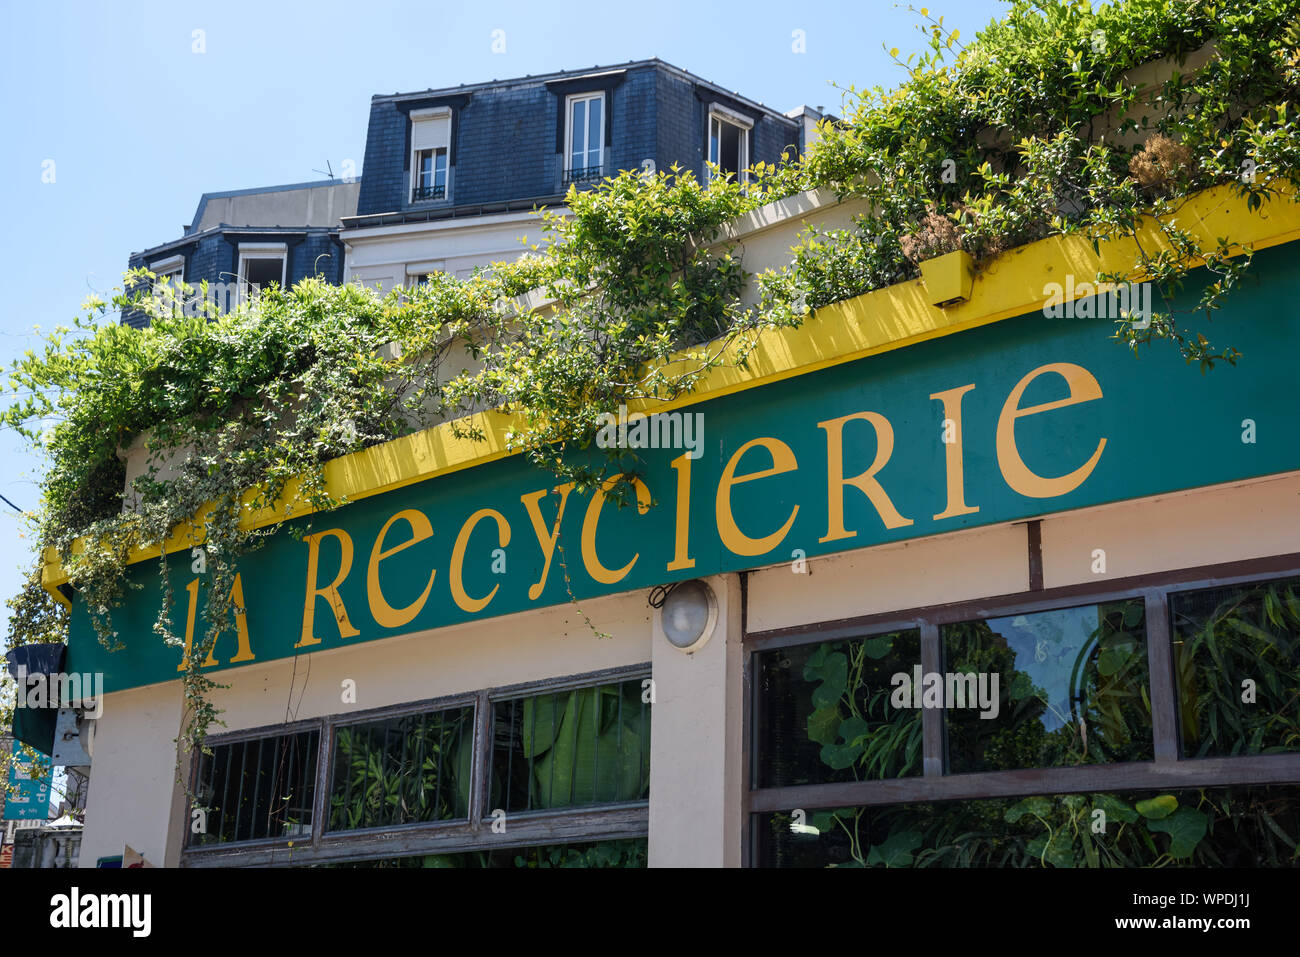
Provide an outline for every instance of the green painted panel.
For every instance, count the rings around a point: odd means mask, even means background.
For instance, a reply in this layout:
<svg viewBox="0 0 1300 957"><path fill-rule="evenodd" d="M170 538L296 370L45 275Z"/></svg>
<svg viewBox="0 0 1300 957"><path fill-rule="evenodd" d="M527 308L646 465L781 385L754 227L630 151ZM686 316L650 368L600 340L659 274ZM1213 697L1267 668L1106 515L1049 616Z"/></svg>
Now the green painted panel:
<svg viewBox="0 0 1300 957"><path fill-rule="evenodd" d="M356 635L343 638L325 597L315 599L314 645L294 649L302 635L310 546L282 532L242 562L242 581L254 661L259 662L568 601L562 556L578 598L651 587L664 582L788 561L796 548L813 556L1300 468L1300 400L1292 367L1300 349L1300 323L1293 312L1300 290L1293 245L1258 254L1250 286L1236 292L1206 333L1243 351L1241 363L1201 375L1162 344L1139 359L1109 338L1110 324L1102 319L1050 319L1035 313L712 401L688 409L703 416L703 455L690 464L689 551L694 567L667 569L674 559L679 474L670 464L681 450L643 450L639 472L656 500L648 514L607 504L600 515L596 549L606 569L636 562L621 581L602 585L585 568L580 541L591 497L569 496L559 543L544 589L534 599L529 590L542 578L543 550L520 497L550 485L549 477L514 457L367 499L314 519L310 532L342 528L353 542L351 569L337 590ZM75 602L68 670L104 673L108 691L176 678L181 651L164 646L151 630L160 595L155 562L133 566L132 575L142 586L114 616L125 650L107 654L94 639L84 607ZM1021 416L1012 422L1015 446L1028 471L1052 480L1082 468L1105 440L1095 467L1071 489L1040 498L1022 494L1005 478L996 443L1000 416L1014 387L1035 370L1060 362L1083 368L1075 390L1094 378L1102 397ZM862 489L842 486L844 538L829 535L828 430L818 424L863 411L883 416L893 433L893 452L875 476L898 517L890 528ZM788 533L760 555L738 555L722 542L717 512L719 480L735 451L760 436L788 444L797 468L733 486L730 499L739 531L753 539L772 534L794 513ZM434 534L379 563L379 583L387 605L400 609L417 601L434 573L428 599L408 625L382 627L367 600L367 565L384 522L405 508L427 516ZM936 519L949 509L943 405L930 396L972 384L961 400L965 504L976 511ZM492 553L498 547L496 523L489 518L476 524L465 548L463 590L476 599L497 590L483 611L466 611L454 602L450 567L454 541L468 517L485 508L498 510L511 527L503 569ZM852 478L870 469L878 453L876 426L860 417L843 426L843 475ZM1029 380L1016 407L1024 409L1069 398L1067 379L1049 370ZM172 621L186 621L191 558L180 554L170 560L176 587ZM339 537L321 538L317 582L323 588L340 573ZM758 446L746 452L735 472L741 476L773 467L771 453ZM218 671L227 671L237 648L234 634L217 643ZM384 549L410 539L412 527L399 519L389 531ZM1255 442L1243 442L1244 419L1255 421ZM540 506L548 524L554 519L555 497Z"/></svg>

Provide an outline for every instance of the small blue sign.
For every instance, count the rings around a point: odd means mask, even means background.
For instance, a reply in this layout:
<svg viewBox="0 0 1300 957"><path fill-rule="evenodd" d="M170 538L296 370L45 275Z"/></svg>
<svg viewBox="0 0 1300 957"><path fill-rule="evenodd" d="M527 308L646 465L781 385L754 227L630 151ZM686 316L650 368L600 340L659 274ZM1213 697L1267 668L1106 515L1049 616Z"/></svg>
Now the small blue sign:
<svg viewBox="0 0 1300 957"><path fill-rule="evenodd" d="M3 820L44 820L48 818L53 772L52 766L43 762L28 762L16 758L10 765L8 776L9 789L4 804Z"/></svg>

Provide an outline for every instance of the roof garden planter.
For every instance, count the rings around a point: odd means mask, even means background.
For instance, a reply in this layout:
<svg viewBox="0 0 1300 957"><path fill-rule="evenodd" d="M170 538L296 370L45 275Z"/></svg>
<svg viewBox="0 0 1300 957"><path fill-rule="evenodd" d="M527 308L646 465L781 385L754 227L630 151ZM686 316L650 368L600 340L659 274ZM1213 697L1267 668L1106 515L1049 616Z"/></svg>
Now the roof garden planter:
<svg viewBox="0 0 1300 957"><path fill-rule="evenodd" d="M929 301L940 308L968 301L972 291L974 275L974 261L970 254L961 249L922 262L919 265Z"/></svg>

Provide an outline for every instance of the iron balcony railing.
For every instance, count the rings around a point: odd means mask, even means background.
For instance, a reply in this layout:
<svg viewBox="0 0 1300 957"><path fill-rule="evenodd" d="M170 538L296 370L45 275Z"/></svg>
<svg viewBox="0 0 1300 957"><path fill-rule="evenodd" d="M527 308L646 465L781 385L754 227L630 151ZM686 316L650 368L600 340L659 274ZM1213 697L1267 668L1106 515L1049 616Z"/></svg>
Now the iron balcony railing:
<svg viewBox="0 0 1300 957"><path fill-rule="evenodd" d="M562 185L596 183L602 178L602 167L598 165L578 168L571 168L564 171Z"/></svg>
<svg viewBox="0 0 1300 957"><path fill-rule="evenodd" d="M446 189L445 185L436 185L432 186L416 186L413 190L412 201L434 200L445 198Z"/></svg>

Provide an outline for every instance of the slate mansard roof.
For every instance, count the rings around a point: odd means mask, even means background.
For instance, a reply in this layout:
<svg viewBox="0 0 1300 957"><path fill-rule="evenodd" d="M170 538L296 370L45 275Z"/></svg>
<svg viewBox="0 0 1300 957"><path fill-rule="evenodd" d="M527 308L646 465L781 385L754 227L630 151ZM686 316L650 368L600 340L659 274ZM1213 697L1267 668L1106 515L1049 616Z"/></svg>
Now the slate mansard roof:
<svg viewBox="0 0 1300 957"><path fill-rule="evenodd" d="M499 212L559 202L569 187L564 178L565 98L572 94L594 92L605 93L605 175L643 167L648 159L661 171L676 164L703 177L710 108L717 106L750 123L748 161L776 163L789 152L804 149L803 118L787 115L655 58L623 64L373 97L356 216L344 218L345 229ZM410 193L411 112L433 108L449 108L451 117L447 196L439 202L417 202Z"/></svg>

